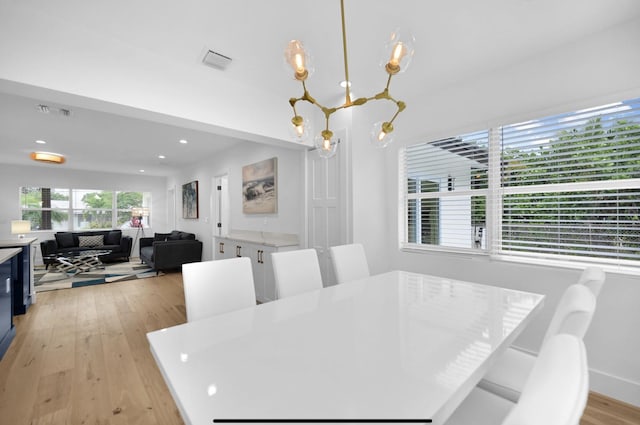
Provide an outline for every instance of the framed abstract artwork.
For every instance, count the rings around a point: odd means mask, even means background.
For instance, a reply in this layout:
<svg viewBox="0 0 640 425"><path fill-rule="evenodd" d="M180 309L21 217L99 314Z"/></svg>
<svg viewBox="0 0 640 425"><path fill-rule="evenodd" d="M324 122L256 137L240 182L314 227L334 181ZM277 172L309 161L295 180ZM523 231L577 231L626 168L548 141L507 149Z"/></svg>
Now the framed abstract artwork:
<svg viewBox="0 0 640 425"><path fill-rule="evenodd" d="M243 210L244 214L265 214L277 212L277 158L275 157L252 164L244 166L242 170Z"/></svg>
<svg viewBox="0 0 640 425"><path fill-rule="evenodd" d="M184 219L197 219L199 214L198 195L198 180L182 185L182 215Z"/></svg>

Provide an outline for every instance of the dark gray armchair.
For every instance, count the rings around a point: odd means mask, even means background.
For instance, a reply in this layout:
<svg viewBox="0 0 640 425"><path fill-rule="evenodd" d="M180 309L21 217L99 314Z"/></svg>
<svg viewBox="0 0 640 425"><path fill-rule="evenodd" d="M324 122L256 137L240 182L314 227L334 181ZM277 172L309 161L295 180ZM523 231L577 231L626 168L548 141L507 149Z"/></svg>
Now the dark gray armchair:
<svg viewBox="0 0 640 425"><path fill-rule="evenodd" d="M202 257L202 242L195 239L195 234L173 230L171 233L155 233L153 237L149 237L141 238L139 242L139 256L142 262L150 266L157 272L181 268L182 264L193 262L200 262Z"/></svg>

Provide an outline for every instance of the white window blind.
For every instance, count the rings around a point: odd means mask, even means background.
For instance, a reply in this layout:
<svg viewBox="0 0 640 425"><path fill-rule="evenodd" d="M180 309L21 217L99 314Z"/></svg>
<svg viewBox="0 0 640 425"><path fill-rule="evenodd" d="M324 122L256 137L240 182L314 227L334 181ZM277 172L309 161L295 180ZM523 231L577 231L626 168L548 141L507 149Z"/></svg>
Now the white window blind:
<svg viewBox="0 0 640 425"><path fill-rule="evenodd" d="M601 262L636 267L640 266L640 98L487 130L407 147L401 153L401 179L404 195L402 208L405 218L403 247L435 247L446 250L464 249L517 258L538 258L548 260Z"/></svg>
<svg viewBox="0 0 640 425"><path fill-rule="evenodd" d="M404 152L404 158L406 193L406 240L407 244L440 246L459 249L486 249L484 231L486 224L486 205L488 146L488 132L483 131L407 147Z"/></svg>
<svg viewBox="0 0 640 425"><path fill-rule="evenodd" d="M589 257L593 260L623 264L627 261L639 261L640 255L640 99L623 102L503 127L501 148L502 208L501 234L498 249L501 253L570 259Z"/></svg>

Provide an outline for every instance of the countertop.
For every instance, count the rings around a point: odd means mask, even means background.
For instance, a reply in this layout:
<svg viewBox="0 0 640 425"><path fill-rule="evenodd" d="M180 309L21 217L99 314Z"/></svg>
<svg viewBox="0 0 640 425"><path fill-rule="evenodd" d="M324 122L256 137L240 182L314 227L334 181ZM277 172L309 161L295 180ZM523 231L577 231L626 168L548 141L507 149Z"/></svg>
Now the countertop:
<svg viewBox="0 0 640 425"><path fill-rule="evenodd" d="M292 246L299 245L298 237L294 234L267 232L240 230L233 230L230 234L223 236L216 236L217 239L229 239L251 243L254 243L268 246L279 247Z"/></svg>
<svg viewBox="0 0 640 425"><path fill-rule="evenodd" d="M24 246L29 245L37 241L37 238L33 237L32 238L26 237L24 238L6 239L0 240L0 248L15 247L20 247Z"/></svg>
<svg viewBox="0 0 640 425"><path fill-rule="evenodd" d="M0 263L3 263L15 255L19 254L22 250L19 248L7 248L3 249L0 249Z"/></svg>

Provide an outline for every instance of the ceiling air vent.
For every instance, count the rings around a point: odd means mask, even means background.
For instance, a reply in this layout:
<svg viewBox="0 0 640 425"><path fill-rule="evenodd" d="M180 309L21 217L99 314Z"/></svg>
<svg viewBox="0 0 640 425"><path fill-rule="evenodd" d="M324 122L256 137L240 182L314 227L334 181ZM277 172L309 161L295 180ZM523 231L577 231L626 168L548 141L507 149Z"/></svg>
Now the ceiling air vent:
<svg viewBox="0 0 640 425"><path fill-rule="evenodd" d="M229 64L231 63L232 59L228 57L218 53L211 50L208 50L205 55L202 61L205 64L212 67L222 70L226 69Z"/></svg>

